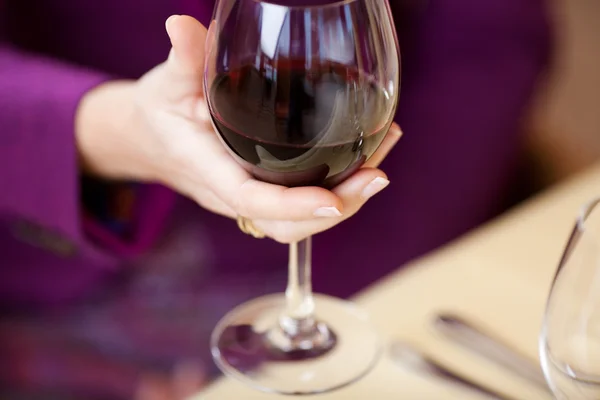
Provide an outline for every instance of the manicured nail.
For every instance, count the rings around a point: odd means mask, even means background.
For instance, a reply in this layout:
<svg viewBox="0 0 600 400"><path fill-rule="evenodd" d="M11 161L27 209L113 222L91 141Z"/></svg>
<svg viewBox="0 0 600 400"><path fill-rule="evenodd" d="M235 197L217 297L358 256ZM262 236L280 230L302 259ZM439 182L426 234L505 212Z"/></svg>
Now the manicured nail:
<svg viewBox="0 0 600 400"><path fill-rule="evenodd" d="M329 218L338 217L342 216L342 213L335 207L321 207L314 212L314 216L317 217L322 217Z"/></svg>
<svg viewBox="0 0 600 400"><path fill-rule="evenodd" d="M364 199L368 199L372 197L378 193L389 185L390 181L386 179L381 177L377 177L366 186L363 190L361 195Z"/></svg>
<svg viewBox="0 0 600 400"><path fill-rule="evenodd" d="M172 22L180 16L178 15L172 15L166 20L165 25L166 28L168 32L169 28L169 27Z"/></svg>
<svg viewBox="0 0 600 400"><path fill-rule="evenodd" d="M400 127L395 124L393 124L390 129L391 132L396 135L400 137L403 135L403 131L400 128Z"/></svg>

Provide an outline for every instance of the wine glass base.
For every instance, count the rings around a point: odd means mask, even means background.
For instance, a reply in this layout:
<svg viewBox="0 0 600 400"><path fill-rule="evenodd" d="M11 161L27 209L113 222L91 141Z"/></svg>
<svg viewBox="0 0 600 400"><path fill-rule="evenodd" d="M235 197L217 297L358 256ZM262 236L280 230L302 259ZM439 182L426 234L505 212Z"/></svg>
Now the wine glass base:
<svg viewBox="0 0 600 400"><path fill-rule="evenodd" d="M315 320L312 328L302 335L290 336L281 327L280 318L285 308L285 296L277 294L262 297L241 305L231 311L219 322L212 335L211 347L214 360L225 374L261 391L294 395L322 393L340 388L356 381L364 376L373 368L380 356L381 348L379 336L370 323L367 315L352 303L324 295L315 295Z"/></svg>

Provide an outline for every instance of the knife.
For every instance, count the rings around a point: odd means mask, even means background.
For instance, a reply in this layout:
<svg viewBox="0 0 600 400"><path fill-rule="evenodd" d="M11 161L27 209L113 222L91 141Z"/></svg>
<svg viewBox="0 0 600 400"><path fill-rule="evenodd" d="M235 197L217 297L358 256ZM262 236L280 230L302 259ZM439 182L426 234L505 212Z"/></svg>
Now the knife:
<svg viewBox="0 0 600 400"><path fill-rule="evenodd" d="M453 314L447 313L442 313L436 317L433 324L436 331L440 333L446 338L480 356L496 363L511 371L513 373L521 376L549 392L548 386L540 366L534 363L531 359L512 348L502 340L488 332L484 329L466 321L466 320Z"/></svg>

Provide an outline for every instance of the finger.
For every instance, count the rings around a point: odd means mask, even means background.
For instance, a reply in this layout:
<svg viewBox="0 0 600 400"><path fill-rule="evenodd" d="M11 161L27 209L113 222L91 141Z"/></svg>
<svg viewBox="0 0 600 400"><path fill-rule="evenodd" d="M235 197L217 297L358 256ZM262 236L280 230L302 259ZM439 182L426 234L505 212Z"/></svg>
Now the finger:
<svg viewBox="0 0 600 400"><path fill-rule="evenodd" d="M196 135L191 138L198 143L180 148L180 158L191 161L193 174L202 178L213 193L238 215L253 219L282 220L305 220L317 217L324 218L333 218L341 216L343 212L343 205L341 199L329 190L317 187L304 187L290 188L263 182L253 179L236 161L213 135ZM198 149L202 149L203 157L197 157Z"/></svg>
<svg viewBox="0 0 600 400"><path fill-rule="evenodd" d="M342 199L344 206L354 208L355 211L367 201L387 187L390 183L386 174L381 170L374 168L362 168L349 178L336 187L332 191Z"/></svg>
<svg viewBox="0 0 600 400"><path fill-rule="evenodd" d="M181 141L172 149L170 157L178 167L178 174L186 176L183 183L179 182L173 183L172 177L166 180L199 202L205 197L205 191L209 190L238 215L251 219L286 220L305 220L315 218L340 217L344 211L341 199L330 191L317 187L308 187L288 188L255 180L241 167L214 135L199 134L186 136L185 142Z"/></svg>
<svg viewBox="0 0 600 400"><path fill-rule="evenodd" d="M201 94L203 72L205 60L205 47L207 35L207 30L202 24L192 17L183 15L172 15L165 23L167 32L171 42L172 48L166 64L168 73L170 75L169 84L170 84L169 93L172 96L184 96L192 92L197 92Z"/></svg>
<svg viewBox="0 0 600 400"><path fill-rule="evenodd" d="M181 194L191 199L203 208L213 213L234 219L238 216L236 212L209 189L199 178L196 174L189 173L188 168L180 168L184 172L176 179L171 179L167 184ZM168 174L172 177L176 174Z"/></svg>
<svg viewBox="0 0 600 400"><path fill-rule="evenodd" d="M237 213L217 196L213 193L209 191L205 191L200 198L194 198L195 201L203 208L208 210L213 213L230 218L234 219L237 217Z"/></svg>
<svg viewBox="0 0 600 400"><path fill-rule="evenodd" d="M365 163L364 168L377 168L393 148L398 142L402 136L402 131L399 126L395 123L393 123L390 128L381 144L377 150L369 160Z"/></svg>
<svg viewBox="0 0 600 400"><path fill-rule="evenodd" d="M254 219L287 220L296 221L316 218L337 218L343 215L343 205L341 200L330 191L317 187L305 187L289 188L262 182L251 178L233 183L230 187L230 191L227 195L230 199L228 203L239 215Z"/></svg>
<svg viewBox="0 0 600 400"><path fill-rule="evenodd" d="M172 61L170 65L173 71L184 77L194 77L201 76L203 71L205 58L205 47L208 30L198 21L193 17L182 15L174 15L168 18L165 24L167 32L171 41L172 48L170 61Z"/></svg>
<svg viewBox="0 0 600 400"><path fill-rule="evenodd" d="M384 189L389 185L389 181L383 171L371 168L363 168L356 173L344 182L336 187L333 191L342 201L344 206L344 214L336 218L322 219L324 218L298 222L290 221L276 221L260 220L254 221L255 226L262 231L268 236L282 243L290 243L329 229L355 214L368 200Z"/></svg>

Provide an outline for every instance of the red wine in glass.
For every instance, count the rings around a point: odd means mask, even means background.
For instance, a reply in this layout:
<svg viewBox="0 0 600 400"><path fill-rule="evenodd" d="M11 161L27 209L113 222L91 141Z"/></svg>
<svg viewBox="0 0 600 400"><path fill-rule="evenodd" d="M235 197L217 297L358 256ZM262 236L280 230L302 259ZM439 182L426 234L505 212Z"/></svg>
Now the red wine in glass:
<svg viewBox="0 0 600 400"><path fill-rule="evenodd" d="M210 94L211 113L215 126L229 149L242 160L255 176L264 181L289 186L335 186L354 172L373 154L387 133L390 123L389 114L394 98L368 76L363 76L354 68L339 64L329 64L308 72L305 68L306 60L280 60L268 75L252 64L218 75L211 85Z"/></svg>
<svg viewBox="0 0 600 400"><path fill-rule="evenodd" d="M354 173L372 156L385 137L394 117L398 100L400 73L399 48L387 0L219 0L209 32L204 87L213 124L224 145L241 165L258 180L289 187L306 186L334 187ZM369 321L368 315L349 302L323 295L314 295L311 290L310 271L311 239L290 244L289 279L285 293L265 296L240 305L223 317L213 332L211 343L213 358L224 373L260 390L284 394L310 394L326 392L350 384L365 375L376 363L381 349L379 337Z"/></svg>

